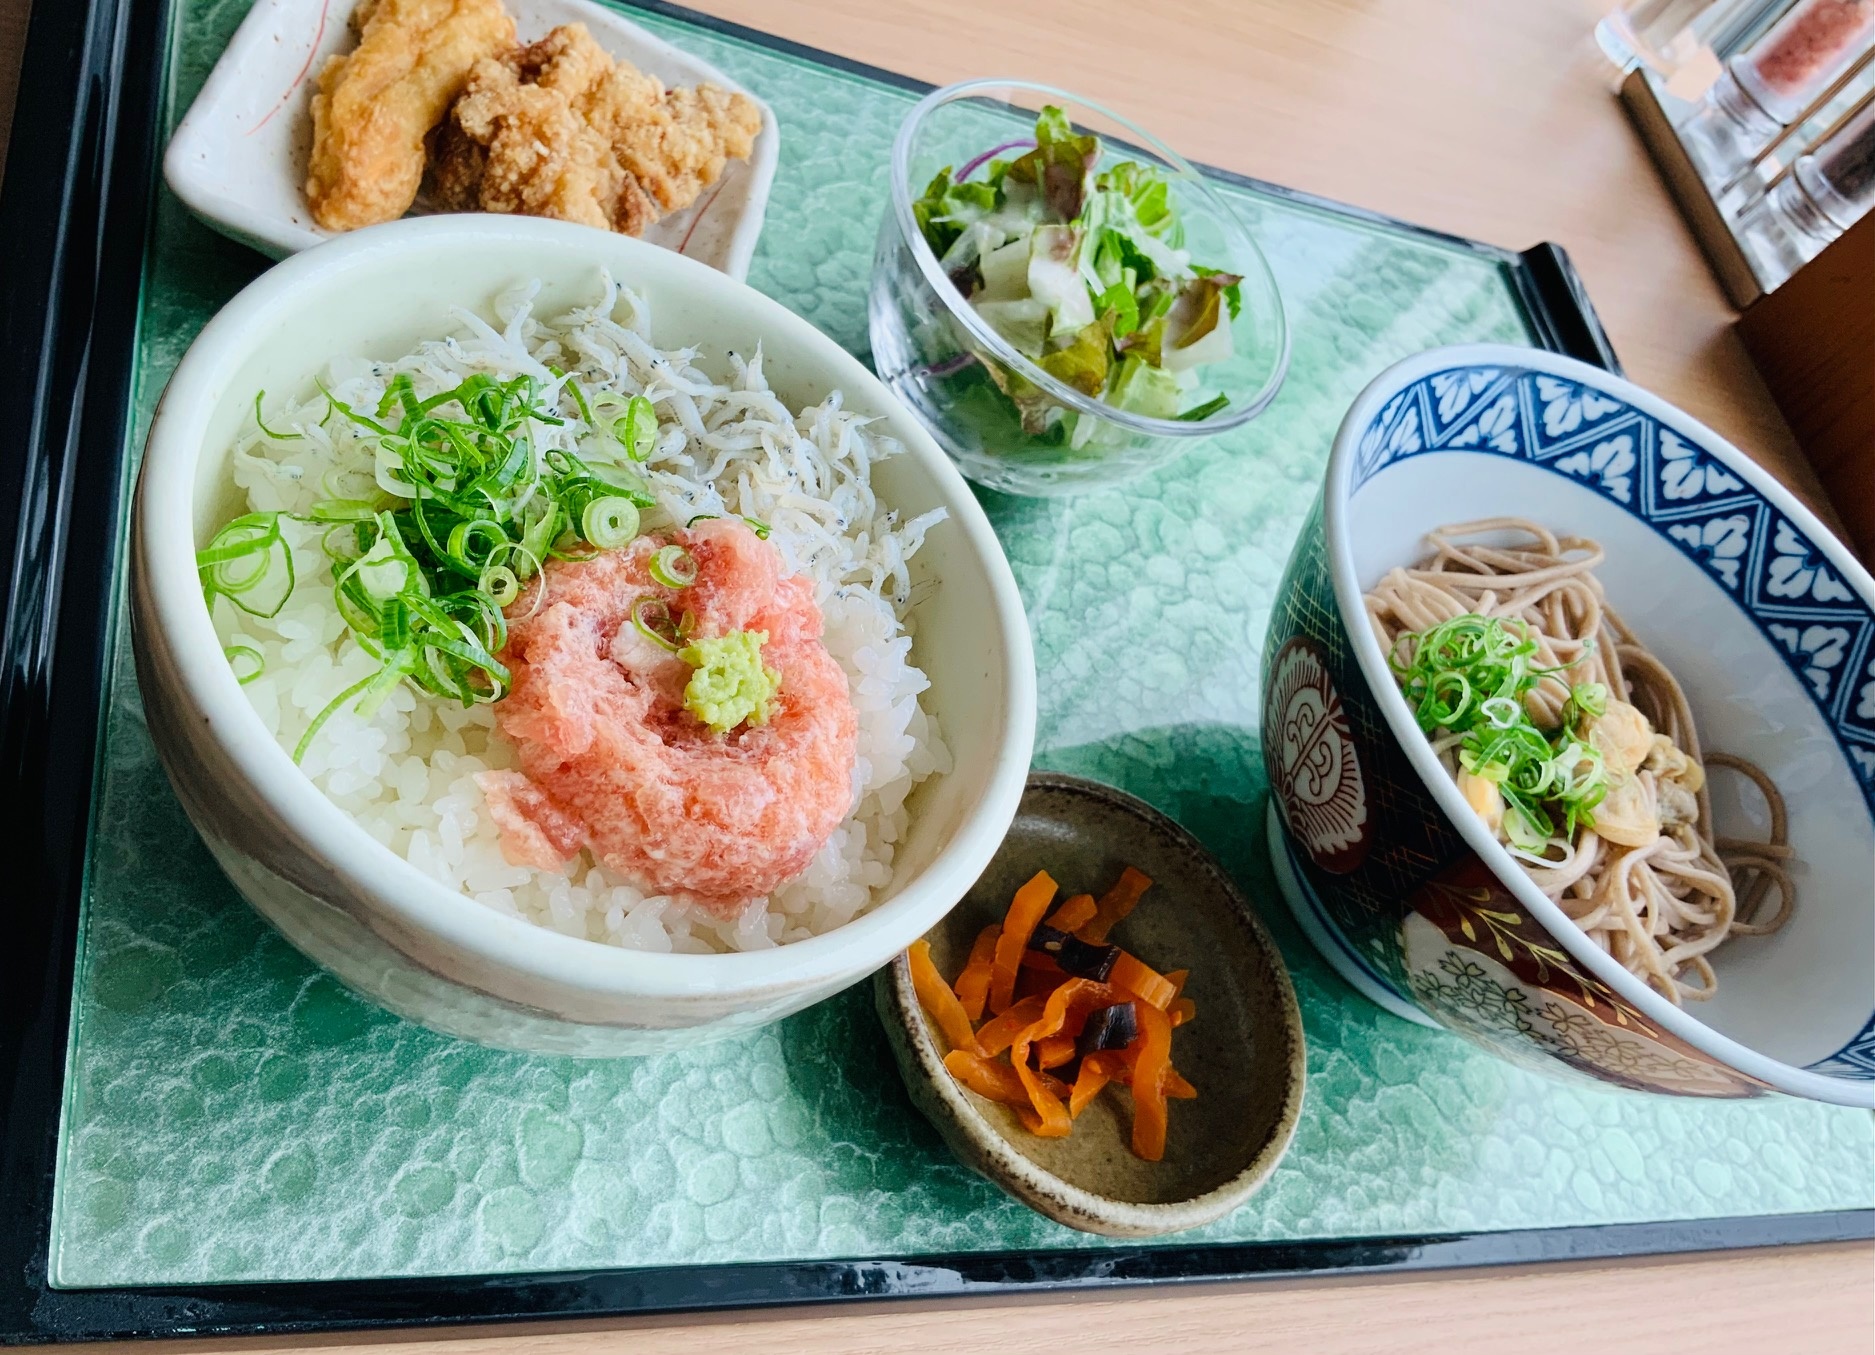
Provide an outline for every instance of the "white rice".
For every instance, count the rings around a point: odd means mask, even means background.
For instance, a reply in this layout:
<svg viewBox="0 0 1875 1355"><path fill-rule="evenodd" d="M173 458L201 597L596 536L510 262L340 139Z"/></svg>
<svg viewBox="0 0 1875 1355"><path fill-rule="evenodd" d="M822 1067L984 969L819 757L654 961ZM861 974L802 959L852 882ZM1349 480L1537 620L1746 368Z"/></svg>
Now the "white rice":
<svg viewBox="0 0 1875 1355"><path fill-rule="evenodd" d="M504 379L527 372L553 384L550 365L578 377L584 389L646 395L658 411L661 435L645 469L660 506L643 514L645 530L684 524L699 514L740 514L766 523L790 568L811 575L825 619L825 645L846 671L859 724L852 811L802 875L727 921L664 896L648 895L582 855L562 873L509 865L475 777L514 762L486 704L467 709L400 685L366 721L347 708L330 717L302 761L305 774L380 843L479 904L573 936L650 951L714 952L768 948L828 931L864 912L892 880L894 852L907 827L906 797L921 780L949 770L949 754L919 696L930 684L910 659L908 562L943 509L904 523L875 500L870 466L903 448L842 407L838 393L796 415L768 390L760 356L727 355L728 380L719 382L698 368L696 350L660 351L650 343L650 317L643 300L601 276L599 301L544 324L530 314L537 285L496 297L493 323L460 311L461 331L392 362L337 358L322 376L324 388L359 411L373 411L396 373L409 373L419 398L452 388L476 371ZM263 658L262 673L243 688L257 713L289 752L331 698L378 666L355 642L334 605L332 571L315 527L283 519L296 567L297 588L276 618L260 619L218 600L214 618L225 645L248 645ZM268 438L253 420L236 444L233 475L253 511L306 511L318 498L368 495L376 445L315 395L300 402L267 401ZM540 451L574 447L585 430L567 397L565 429L534 424Z"/></svg>

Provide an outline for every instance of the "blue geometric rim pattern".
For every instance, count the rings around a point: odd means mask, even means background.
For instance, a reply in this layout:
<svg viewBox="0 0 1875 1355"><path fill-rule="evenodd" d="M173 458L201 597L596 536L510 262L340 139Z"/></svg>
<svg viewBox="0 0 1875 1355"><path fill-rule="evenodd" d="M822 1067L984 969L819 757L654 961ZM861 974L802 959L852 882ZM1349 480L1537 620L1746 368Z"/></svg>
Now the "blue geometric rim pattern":
<svg viewBox="0 0 1875 1355"><path fill-rule="evenodd" d="M1804 687L1835 737L1875 817L1875 616L1782 512L1715 458L1652 416L1612 395L1554 375L1511 366L1453 367L1420 379L1393 397L1363 434L1357 451L1349 497L1384 467L1413 456L1436 451L1468 451L1522 459L1585 485L1659 532L1720 585L1763 633ZM1875 1080L1875 1017L1843 1048L1810 1069Z"/></svg>

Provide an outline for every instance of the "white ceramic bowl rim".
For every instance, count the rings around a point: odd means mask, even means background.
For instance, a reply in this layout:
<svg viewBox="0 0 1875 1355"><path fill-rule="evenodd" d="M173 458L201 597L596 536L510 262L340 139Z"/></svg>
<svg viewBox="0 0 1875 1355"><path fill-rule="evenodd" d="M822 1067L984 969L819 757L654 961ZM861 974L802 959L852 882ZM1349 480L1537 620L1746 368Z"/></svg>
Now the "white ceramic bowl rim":
<svg viewBox="0 0 1875 1355"><path fill-rule="evenodd" d="M986 565L992 604L985 619L994 625L1009 698L1008 726L987 793L961 830L906 888L840 928L771 950L711 955L636 951L569 936L489 909L427 875L373 838L303 774L254 712L224 657L197 581L192 531L195 457L147 457L138 507L154 604L184 687L199 707L225 715L210 728L263 804L323 861L408 926L540 978L593 990L671 996L811 983L845 973L854 950L876 950L881 963L923 934L932 890L940 888L945 859L974 851L969 825L1010 821L1024 789L1035 722L1035 667L1023 604L997 537L960 474L923 430L857 359L779 303L699 262L619 236L609 246L652 250L688 276L686 286L738 293L752 329L783 335L803 349L817 349L849 402L888 410L894 432L936 480L951 509L951 521ZM340 283L354 267L382 255L411 256L461 237L512 239L518 248L578 245L592 236L587 227L535 218L458 215L411 218L360 230L292 256L255 279L208 323L178 367L161 401L149 450L166 428L204 429L254 334L300 294Z"/></svg>
<svg viewBox="0 0 1875 1355"><path fill-rule="evenodd" d="M1818 1101L1875 1109L1875 1083L1825 1075L1769 1058L1712 1029L1656 992L1594 943L1532 881L1471 810L1423 736L1369 625L1346 623L1365 614L1346 522L1349 488L1361 436L1389 400L1417 380L1442 370L1477 366L1524 369L1557 376L1607 393L1656 419L1720 461L1784 514L1864 601L1875 602L1875 581L1823 524L1756 463L1724 439L1659 398L1621 378L1571 358L1540 350L1485 344L1435 349L1403 360L1376 377L1355 401L1337 433L1326 474L1324 533L1338 607L1364 675L1402 749L1447 816L1473 850L1543 926L1585 967L1650 1020L1696 1049L1776 1089Z"/></svg>
<svg viewBox="0 0 1875 1355"><path fill-rule="evenodd" d="M1179 438L1209 436L1240 426L1261 413L1280 391L1287 373L1291 341L1281 290L1262 250L1234 212L1199 171L1161 141L1129 119L1092 100L1054 86L1020 79L979 78L935 89L909 111L895 138L891 160L891 206L901 234L929 284L951 312L991 353L1064 406L1149 436ZM1236 236L1247 258L1254 260L1276 306L1273 321L1279 335L1279 349L1274 366L1262 387L1241 405L1234 401L1227 411L1200 421L1156 418L1111 406L1059 381L1009 344L958 291L925 241L913 215L909 166L912 144L925 118L942 104L1001 89L1021 89L1095 112L1126 129L1137 144L1162 159L1209 204L1227 233Z"/></svg>

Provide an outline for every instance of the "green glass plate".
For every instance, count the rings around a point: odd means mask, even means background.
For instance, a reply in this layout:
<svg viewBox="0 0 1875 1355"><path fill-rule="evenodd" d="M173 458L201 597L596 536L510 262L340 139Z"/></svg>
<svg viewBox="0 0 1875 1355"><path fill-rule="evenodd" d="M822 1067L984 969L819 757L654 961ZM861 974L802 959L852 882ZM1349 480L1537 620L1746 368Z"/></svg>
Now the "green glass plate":
<svg viewBox="0 0 1875 1355"><path fill-rule="evenodd" d="M52 1283L70 1287L564 1270L1110 1246L1045 1222L954 1163L905 1099L862 987L752 1036L681 1055L590 1064L493 1052L428 1033L352 998L266 928L219 874L174 799L144 730L120 609L77 974L52 1247ZM1711 1105L1574 1089L1515 1070L1458 1041L1388 1017L1349 991L1302 942L1277 899L1264 848L1256 675L1270 598L1345 408L1368 379L1402 355L1456 341L1531 342L1533 331L1503 257L1245 187L1228 186L1278 271L1296 336L1288 383L1266 416L1140 485L1065 502L985 497L1027 600L1042 681L1038 763L1108 781L1152 801L1205 839L1259 905L1292 965L1311 1048L1307 1108L1287 1161L1248 1206L1179 1243L1372 1237L1866 1208L1875 1201L1875 1123L1868 1114L1780 1100ZM774 105L783 139L767 230L749 278L856 352L866 351L865 294L889 141L915 95L895 85L662 15L638 15L646 26L718 64ZM165 192L147 257L133 451L183 347L263 261L196 224ZM166 115L173 126L245 11L243 0L178 0L174 7Z"/></svg>

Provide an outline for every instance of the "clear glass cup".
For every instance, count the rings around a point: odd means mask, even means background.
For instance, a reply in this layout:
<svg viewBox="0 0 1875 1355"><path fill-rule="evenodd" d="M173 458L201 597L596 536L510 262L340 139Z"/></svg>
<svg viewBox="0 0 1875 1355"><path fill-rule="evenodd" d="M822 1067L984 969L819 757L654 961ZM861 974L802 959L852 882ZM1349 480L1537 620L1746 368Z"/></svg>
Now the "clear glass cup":
<svg viewBox="0 0 1875 1355"><path fill-rule="evenodd" d="M1231 208L1189 164L1135 124L1064 90L1022 81L977 80L934 91L910 112L895 141L891 166L891 201L879 230L869 302L869 323L875 369L972 481L991 488L1028 496L1066 495L1125 481L1174 459L1204 438L1241 426L1259 415L1275 397L1286 371L1290 339L1280 293L1267 261ZM997 333L952 283L918 229L911 205L937 173L948 166L965 179L995 151L1019 150L1032 142L1037 110L1046 103L1061 107L1076 126L1101 138L1101 166L1132 159L1161 168L1186 232L1183 246L1195 262L1241 276L1241 307L1229 322L1233 351L1230 358L1198 368L1202 385L1189 396L1188 409L1217 394L1229 402L1207 417L1192 421L1158 418L1112 406L1054 378ZM1005 392L1013 386L1030 394L1028 423Z"/></svg>

